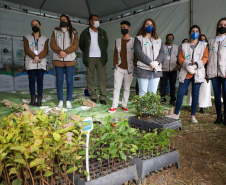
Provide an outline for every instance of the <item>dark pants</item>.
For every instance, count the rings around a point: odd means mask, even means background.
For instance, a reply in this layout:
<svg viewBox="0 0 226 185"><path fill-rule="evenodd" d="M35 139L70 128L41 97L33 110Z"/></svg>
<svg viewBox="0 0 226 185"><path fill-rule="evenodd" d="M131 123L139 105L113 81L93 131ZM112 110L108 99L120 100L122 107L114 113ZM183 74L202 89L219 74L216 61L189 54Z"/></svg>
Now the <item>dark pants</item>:
<svg viewBox="0 0 226 185"><path fill-rule="evenodd" d="M183 98L190 83L191 81L192 83L192 100L191 111L191 115L195 115L198 104L199 94L200 87L201 83L194 83L194 77L190 78L192 79L186 79L185 78L184 83L179 83L179 87L177 96L177 100L176 104L175 113L176 114L178 115L181 108L183 102Z"/></svg>
<svg viewBox="0 0 226 185"><path fill-rule="evenodd" d="M42 96L43 90L43 79L45 71L42 69L37 69L33 70L29 70L27 71L28 75L29 83L30 95L33 96L35 95L35 82L37 78L37 88L38 96Z"/></svg>
<svg viewBox="0 0 226 185"><path fill-rule="evenodd" d="M97 99L98 97L95 90L95 81L94 83L95 71L96 71L99 84L99 93L100 95L99 100L106 100L106 90L107 78L106 69L106 65L103 65L100 58L98 57L91 57L90 56L88 65L87 67L86 78L88 90L91 99Z"/></svg>
<svg viewBox="0 0 226 185"><path fill-rule="evenodd" d="M223 101L225 104L226 98L226 78L216 77L212 79L211 78L214 92L215 105L217 114L222 114L222 106L221 97L222 91L223 93ZM224 114L226 114L226 111L224 107Z"/></svg>
<svg viewBox="0 0 226 185"><path fill-rule="evenodd" d="M168 79L169 79L170 87L170 95L171 97L170 102L174 102L176 101L175 92L175 87L177 76L177 71L173 71L169 72L163 72L163 75L160 80L161 80L161 97L164 98L166 94L166 90L167 84Z"/></svg>

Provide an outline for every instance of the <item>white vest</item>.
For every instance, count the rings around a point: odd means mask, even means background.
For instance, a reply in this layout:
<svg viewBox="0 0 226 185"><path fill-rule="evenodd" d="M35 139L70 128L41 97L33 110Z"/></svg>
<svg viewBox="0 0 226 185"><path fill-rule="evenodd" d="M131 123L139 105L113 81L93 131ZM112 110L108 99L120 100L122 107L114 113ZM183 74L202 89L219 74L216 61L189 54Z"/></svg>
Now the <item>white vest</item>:
<svg viewBox="0 0 226 185"><path fill-rule="evenodd" d="M183 43L182 45L182 49L183 55L185 59L185 61L183 65L179 74L179 82L184 83L184 81L186 77L188 72L187 72L186 68L188 66L187 64L191 64L192 66L192 60L193 58L193 63L197 63L198 65L198 69L197 69L195 74L194 75L194 82L197 83L203 83L205 79L205 70L202 59L204 51L205 51L207 44L206 42L199 41L198 44L194 50L194 54L193 51L192 47L191 49L190 43ZM186 63L186 66L185 65Z"/></svg>
<svg viewBox="0 0 226 185"><path fill-rule="evenodd" d="M27 54L25 57L25 68L26 70L41 69L46 70L46 66L47 64L46 65L47 59L45 58L41 59L41 62L39 63L33 63L33 60L35 59L30 58ZM44 49L45 44L48 39L44 36L40 35L42 36L38 39L38 54L41 53ZM26 35L25 37L28 41L29 47L31 51L35 53L35 43L34 36L30 34L31 35Z"/></svg>
<svg viewBox="0 0 226 185"><path fill-rule="evenodd" d="M226 39L225 39L219 43L219 41L216 41L216 38L214 38L209 41L209 58L207 66L207 77L210 78L219 77L226 78Z"/></svg>
<svg viewBox="0 0 226 185"><path fill-rule="evenodd" d="M136 37L141 43L142 50L146 56L147 56L152 60L150 61L155 61L157 58L159 54L159 52L161 48L161 40L160 38L156 40L152 38L151 37L151 42L150 39L141 35ZM151 66L147 65L140 61L137 61L137 66L142 69L153 71L153 68ZM157 71L162 71L162 63L161 65L160 63L159 68Z"/></svg>
<svg viewBox="0 0 226 185"><path fill-rule="evenodd" d="M61 30L54 30L55 37L56 43L62 50L64 50L71 46L71 41L69 33L67 30L65 32ZM53 60L58 61L64 61L68 62L75 61L76 59L76 54L77 53L73 52L72 53L67 55L67 56L63 58L59 58L60 55L54 52L53 53ZM76 33L74 30L73 34L72 41L74 40L74 34Z"/></svg>
<svg viewBox="0 0 226 185"><path fill-rule="evenodd" d="M133 59L134 61L134 38L132 37L130 37L130 41L129 42L128 41L126 45L127 55L127 60L128 72L129 74L133 72L134 68ZM116 47L118 58L118 65L117 63L116 68L121 64L121 55L120 57L121 49L121 39L123 38L119 38L117 39L116 40Z"/></svg>
<svg viewBox="0 0 226 185"><path fill-rule="evenodd" d="M163 46L164 48L165 53L163 62L162 67L162 71L165 71L170 72L168 71L173 71L177 65L178 48L178 46L177 45L173 45L172 44L171 51L169 54L168 46L166 45Z"/></svg>

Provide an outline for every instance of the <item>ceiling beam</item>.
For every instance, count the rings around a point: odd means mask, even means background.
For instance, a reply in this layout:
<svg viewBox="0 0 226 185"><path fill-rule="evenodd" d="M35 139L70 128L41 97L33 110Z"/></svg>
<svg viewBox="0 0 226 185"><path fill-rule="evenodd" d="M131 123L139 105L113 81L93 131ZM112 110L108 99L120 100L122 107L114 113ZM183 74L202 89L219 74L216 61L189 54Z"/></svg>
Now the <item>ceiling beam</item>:
<svg viewBox="0 0 226 185"><path fill-rule="evenodd" d="M45 4L46 0L44 0L41 5L39 9L42 9L43 5Z"/></svg>
<svg viewBox="0 0 226 185"><path fill-rule="evenodd" d="M90 7L88 1L89 0L86 0L87 10L88 8L89 17L91 14Z"/></svg>

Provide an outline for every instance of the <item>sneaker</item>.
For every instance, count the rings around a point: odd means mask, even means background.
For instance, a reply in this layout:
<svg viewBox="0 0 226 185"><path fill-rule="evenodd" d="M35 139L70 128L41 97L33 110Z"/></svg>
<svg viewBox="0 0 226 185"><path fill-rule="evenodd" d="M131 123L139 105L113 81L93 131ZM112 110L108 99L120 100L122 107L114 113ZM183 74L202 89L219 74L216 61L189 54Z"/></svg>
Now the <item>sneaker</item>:
<svg viewBox="0 0 226 185"><path fill-rule="evenodd" d="M165 116L166 117L175 119L179 119L179 114L177 115L175 114L171 114L173 115Z"/></svg>
<svg viewBox="0 0 226 185"><path fill-rule="evenodd" d="M63 107L63 102L64 101L60 100L58 106L58 108L62 109Z"/></svg>
<svg viewBox="0 0 226 185"><path fill-rule="evenodd" d="M197 118L196 120L195 116L191 116L191 123L198 123Z"/></svg>
<svg viewBox="0 0 226 185"><path fill-rule="evenodd" d="M122 109L124 112L128 112L128 109L124 107L122 107Z"/></svg>
<svg viewBox="0 0 226 185"><path fill-rule="evenodd" d="M171 105L176 106L176 102L174 101L170 101L169 105Z"/></svg>
<svg viewBox="0 0 226 185"><path fill-rule="evenodd" d="M71 101L66 101L66 108L71 109L72 108Z"/></svg>
<svg viewBox="0 0 226 185"><path fill-rule="evenodd" d="M109 113L113 113L117 111L117 108L111 107L112 108L108 110Z"/></svg>

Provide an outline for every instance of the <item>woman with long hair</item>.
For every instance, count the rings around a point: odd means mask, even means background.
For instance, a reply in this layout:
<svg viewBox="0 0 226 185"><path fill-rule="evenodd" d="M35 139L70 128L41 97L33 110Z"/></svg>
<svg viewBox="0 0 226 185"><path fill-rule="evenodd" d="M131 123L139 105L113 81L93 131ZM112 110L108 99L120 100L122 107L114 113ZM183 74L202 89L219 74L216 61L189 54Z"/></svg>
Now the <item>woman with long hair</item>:
<svg viewBox="0 0 226 185"><path fill-rule="evenodd" d="M205 70L204 66L206 63L208 59L208 49L207 44L206 42L202 42L201 37L201 30L199 26L195 25L194 25L190 28L189 33L191 39L190 43L183 43L178 58L179 63L182 67L180 72L179 75L179 86L178 91L175 111L173 115L167 117L171 117L177 119L179 118L179 113L183 102L183 98L190 83L192 83L192 94L191 117L191 122L194 123L198 123L197 118L196 120L195 115L198 103L199 94L200 86L205 80Z"/></svg>
<svg viewBox="0 0 226 185"><path fill-rule="evenodd" d="M139 87L139 95L141 96L148 92L151 92L156 93L157 91L158 85L160 78L162 75L162 71L161 64L163 60L164 56L164 51L162 42L160 38L158 37L156 27L155 21L151 19L146 19L144 22L137 35L134 42L134 50L137 61L135 65L134 70L133 76L137 78L138 83Z"/></svg>
<svg viewBox="0 0 226 185"><path fill-rule="evenodd" d="M225 107L226 95L226 17L224 17L219 20L216 27L216 37L215 37L209 41L209 59L207 67L207 75L208 79L211 79L213 87L214 92L215 104L216 109L217 117L216 121L213 123L217 124L221 124L223 122L224 125L226 125L226 111ZM222 109L221 94L223 92L224 113L224 119L223 121Z"/></svg>
<svg viewBox="0 0 226 185"><path fill-rule="evenodd" d="M45 71L46 71L47 61L46 57L48 53L48 40L45 36L41 35L41 25L40 21L36 20L31 21L32 34L26 35L24 38L24 50L26 55L25 58L25 68L28 74L29 82L29 88L31 97L31 101L29 105L36 106L41 106L42 104L43 84L43 79ZM37 103L36 101L35 86L35 82L37 78L37 94L38 92Z"/></svg>
<svg viewBox="0 0 226 185"><path fill-rule="evenodd" d="M72 98L73 88L73 79L74 69L77 62L76 59L76 55L75 51L77 51L79 45L78 34L76 30L72 26L70 18L66 14L62 14L60 17L60 26L55 28L55 29L52 34L50 45L52 50L53 50L53 59L52 63L55 68L56 76L56 82L58 98L59 102L58 107L61 108L63 107L63 89L64 73L65 73L67 85L67 89L66 108L72 108L71 102Z"/></svg>

